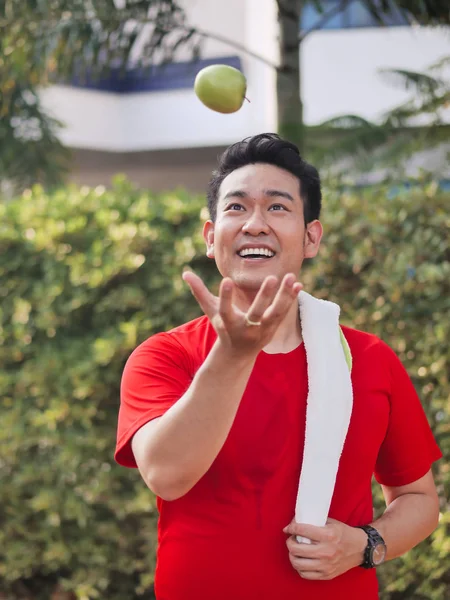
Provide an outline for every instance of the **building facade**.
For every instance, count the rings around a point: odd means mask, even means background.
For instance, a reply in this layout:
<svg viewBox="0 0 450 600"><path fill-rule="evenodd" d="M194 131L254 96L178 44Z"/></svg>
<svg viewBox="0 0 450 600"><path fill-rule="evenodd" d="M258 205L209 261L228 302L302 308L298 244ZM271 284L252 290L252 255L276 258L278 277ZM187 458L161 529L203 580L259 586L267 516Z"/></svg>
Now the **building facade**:
<svg viewBox="0 0 450 600"><path fill-rule="evenodd" d="M114 173L125 173L137 184L159 190L182 186L194 191L202 191L219 154L226 146L249 135L265 131L276 131L276 71L268 63L276 64L278 60L276 0L182 0L189 23L210 34L205 39L200 60L192 63L187 52L178 56L176 63L144 74L132 69L123 79L113 72L99 82L81 82L74 80L71 85L53 85L41 91L42 102L49 112L66 125L61 132L62 143L72 149L74 158L71 177L76 183L109 185ZM408 97L409 92L387 85L378 72L382 68L399 68L425 72L430 64L449 54L448 31L409 26L395 12L383 28L378 26L360 1L355 0L318 30L309 34L301 46L301 72L305 122L313 126L339 114L356 114L375 121L386 111ZM193 92L194 75L204 66L216 63L230 64L242 70L248 81L247 95L249 99L237 113L224 115L213 112L202 105ZM310 2L304 10L298 32L314 28L321 17ZM327 7L333 8L340 0L326 0Z"/></svg>

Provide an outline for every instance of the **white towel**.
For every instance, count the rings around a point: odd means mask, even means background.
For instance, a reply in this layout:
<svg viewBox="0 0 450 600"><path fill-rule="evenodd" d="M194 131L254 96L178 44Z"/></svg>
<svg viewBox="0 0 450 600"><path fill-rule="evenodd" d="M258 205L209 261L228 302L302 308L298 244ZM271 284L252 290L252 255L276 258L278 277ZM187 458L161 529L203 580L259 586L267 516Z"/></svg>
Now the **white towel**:
<svg viewBox="0 0 450 600"><path fill-rule="evenodd" d="M315 298L302 290L299 294L299 307L303 340L306 352L308 377L308 391L304 453L295 510L295 522L324 526L327 520L334 489L339 463L350 421L353 403L353 393L350 373L352 364L350 350L339 324L340 307L335 303ZM308 539L297 536L298 542L311 543Z"/></svg>

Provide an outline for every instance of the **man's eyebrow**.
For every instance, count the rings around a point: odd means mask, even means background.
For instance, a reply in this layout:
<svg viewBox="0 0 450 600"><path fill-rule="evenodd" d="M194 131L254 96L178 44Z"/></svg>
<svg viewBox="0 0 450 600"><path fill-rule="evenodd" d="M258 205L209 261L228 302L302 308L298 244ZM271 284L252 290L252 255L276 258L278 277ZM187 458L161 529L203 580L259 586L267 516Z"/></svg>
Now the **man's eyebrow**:
<svg viewBox="0 0 450 600"><path fill-rule="evenodd" d="M273 189L262 190L264 195L270 197L281 197L289 200L293 202L294 198L287 192L279 190ZM247 198L248 194L242 190L231 190L224 196L224 200L231 198Z"/></svg>
<svg viewBox="0 0 450 600"><path fill-rule="evenodd" d="M287 192L279 190L273 189L263 190L264 195L271 197L282 197L289 200L293 202L295 200L294 199L291 194Z"/></svg>
<svg viewBox="0 0 450 600"><path fill-rule="evenodd" d="M248 195L245 191L241 190L231 190L224 196L224 200L228 199L229 198L244 198L248 197Z"/></svg>

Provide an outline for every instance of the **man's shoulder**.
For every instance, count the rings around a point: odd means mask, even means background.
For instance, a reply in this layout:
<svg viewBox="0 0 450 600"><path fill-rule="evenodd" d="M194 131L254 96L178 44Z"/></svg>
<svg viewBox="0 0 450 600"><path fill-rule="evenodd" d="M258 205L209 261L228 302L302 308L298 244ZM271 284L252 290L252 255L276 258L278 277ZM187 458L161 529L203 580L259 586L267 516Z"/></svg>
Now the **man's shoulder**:
<svg viewBox="0 0 450 600"><path fill-rule="evenodd" d="M369 344L372 343L378 343L381 341L379 337L372 333L354 328L347 325L341 324L342 331L348 340L351 340L355 343Z"/></svg>
<svg viewBox="0 0 450 600"><path fill-rule="evenodd" d="M378 377L389 372L393 363L398 363L399 360L395 352L390 345L377 335L366 331L362 331L349 326L341 325L343 333L348 343L352 355L354 368L356 367L356 371L371 372L374 376Z"/></svg>
<svg viewBox="0 0 450 600"><path fill-rule="evenodd" d="M174 336L176 337L181 336L204 335L209 329L213 329L211 325L210 320L204 314L202 316L174 327L164 332L167 335Z"/></svg>
<svg viewBox="0 0 450 600"><path fill-rule="evenodd" d="M385 342L381 338L374 334L369 332L360 330L346 325L341 325L342 331L350 347L351 351L361 353L365 351L383 351L387 346Z"/></svg>

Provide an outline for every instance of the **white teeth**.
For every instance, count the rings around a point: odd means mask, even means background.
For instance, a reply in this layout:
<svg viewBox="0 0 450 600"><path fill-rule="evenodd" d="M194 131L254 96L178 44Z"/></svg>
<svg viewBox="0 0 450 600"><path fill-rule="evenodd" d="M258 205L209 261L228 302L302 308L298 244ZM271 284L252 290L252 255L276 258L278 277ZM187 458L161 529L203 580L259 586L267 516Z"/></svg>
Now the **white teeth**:
<svg viewBox="0 0 450 600"><path fill-rule="evenodd" d="M241 250L239 253L240 256L243 257L250 255L258 255L270 257L274 256L274 252L268 249L262 248L248 248Z"/></svg>

